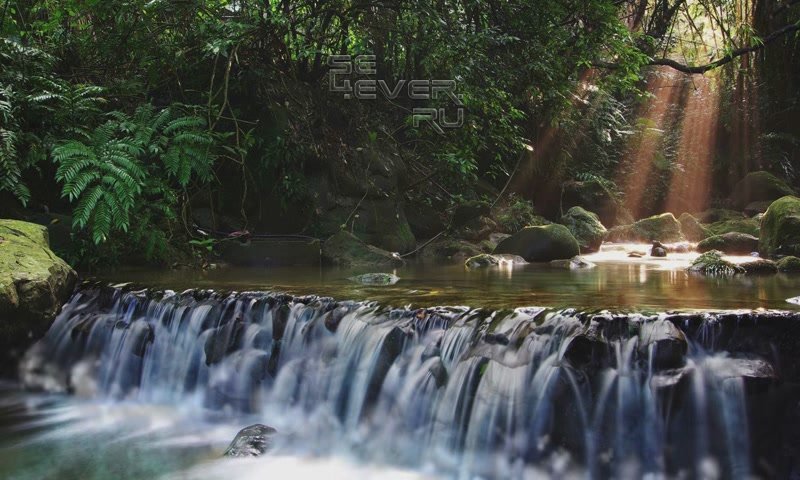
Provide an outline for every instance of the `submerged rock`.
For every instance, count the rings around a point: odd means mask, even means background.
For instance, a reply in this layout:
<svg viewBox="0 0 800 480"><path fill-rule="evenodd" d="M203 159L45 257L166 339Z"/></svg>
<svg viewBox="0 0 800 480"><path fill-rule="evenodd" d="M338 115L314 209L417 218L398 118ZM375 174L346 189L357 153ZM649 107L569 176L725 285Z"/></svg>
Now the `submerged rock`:
<svg viewBox="0 0 800 480"><path fill-rule="evenodd" d="M578 242L582 253L589 253L598 251L606 235L607 231L599 219L598 215L579 206L576 206L569 209L561 219L561 223L569 229Z"/></svg>
<svg viewBox="0 0 800 480"><path fill-rule="evenodd" d="M272 436L277 432L274 428L261 424L255 424L245 428L238 432L234 439L224 454L224 456L233 457L254 457L259 456L267 452L272 446Z"/></svg>
<svg viewBox="0 0 800 480"><path fill-rule="evenodd" d="M640 220L632 224L615 227L608 231L607 240L614 242L650 242L656 240L663 242L674 242L684 240L681 230L681 225L672 213L665 213Z"/></svg>
<svg viewBox="0 0 800 480"><path fill-rule="evenodd" d="M550 262L550 265L557 268L561 268L573 270L582 269L590 269L596 267L596 264L593 263L586 260L580 256L576 256L571 259L565 260L567 259L554 260Z"/></svg>
<svg viewBox="0 0 800 480"><path fill-rule="evenodd" d="M702 254L694 260L688 269L689 271L713 276L728 276L745 273L745 270L740 266L723 259L723 253L716 250L712 250Z"/></svg>
<svg viewBox="0 0 800 480"><path fill-rule="evenodd" d="M545 262L557 259L569 259L579 254L579 246L577 241L565 226L557 224L527 227L508 238L500 242L494 251L495 255L501 253L517 255L530 262Z"/></svg>
<svg viewBox="0 0 800 480"><path fill-rule="evenodd" d="M64 302L72 291L77 278L75 271L65 262L49 249L47 228L39 225L15 220L0 220L0 320L0 359L5 360L18 357L19 353L46 332Z"/></svg>
<svg viewBox="0 0 800 480"><path fill-rule="evenodd" d="M667 257L667 250L665 246L656 240L652 245L650 252L651 257Z"/></svg>
<svg viewBox="0 0 800 480"><path fill-rule="evenodd" d="M347 278L351 281L365 285L393 285L401 279L394 274L384 273L368 273Z"/></svg>
<svg viewBox="0 0 800 480"><path fill-rule="evenodd" d="M322 252L323 260L331 264L339 266L400 266L405 263L398 254L387 251L365 243L349 232L341 231L326 240L323 245Z"/></svg>
<svg viewBox="0 0 800 480"><path fill-rule="evenodd" d="M470 258L465 261L465 267L469 269L475 269L501 265L505 264L510 265L527 263L522 257L515 255L500 254L496 255L488 254L481 254Z"/></svg>
<svg viewBox="0 0 800 480"><path fill-rule="evenodd" d="M712 250L718 250L730 255L746 255L758 250L758 245L759 241L757 237L743 233L737 232L729 232L724 234L712 236L700 242L697 246L697 250L702 253Z"/></svg>
<svg viewBox="0 0 800 480"><path fill-rule="evenodd" d="M792 188L774 175L766 171L758 171L749 173L733 187L733 191L730 198L733 205L739 209L745 209L746 206L754 202L763 201L773 201L784 196L796 194Z"/></svg>
<svg viewBox="0 0 800 480"><path fill-rule="evenodd" d="M788 256L780 259L777 263L777 267L780 272L789 273L796 273L800 272L800 258L793 256Z"/></svg>
<svg viewBox="0 0 800 480"><path fill-rule="evenodd" d="M800 255L800 198L792 196L785 196L772 203L762 219L759 241L759 251L763 256L786 255Z"/></svg>

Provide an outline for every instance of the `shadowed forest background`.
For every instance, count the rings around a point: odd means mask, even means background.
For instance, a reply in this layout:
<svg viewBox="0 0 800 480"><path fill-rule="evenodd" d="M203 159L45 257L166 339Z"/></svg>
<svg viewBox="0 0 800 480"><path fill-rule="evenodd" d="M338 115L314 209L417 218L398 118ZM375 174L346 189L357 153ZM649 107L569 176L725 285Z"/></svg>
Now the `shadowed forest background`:
<svg viewBox="0 0 800 480"><path fill-rule="evenodd" d="M73 263L86 267L119 262L192 263L232 231L252 235L303 235L323 239L343 229L390 252L413 253L426 239L452 237L478 241L483 224L454 234L469 209L491 212L492 230L514 232L523 226L560 217L570 205L591 205L608 227L661 212L696 213L715 207L748 208L730 194L747 172L768 171L797 189L800 157L800 2L767 0L415 1L194 1L4 0L0 6L0 214L49 222L55 249ZM376 55L377 78L393 86L400 79L454 79L465 108L464 126L438 133L427 125L413 126L412 108L446 106L448 98L421 102L407 99L348 100L330 90L327 59L330 54Z"/></svg>

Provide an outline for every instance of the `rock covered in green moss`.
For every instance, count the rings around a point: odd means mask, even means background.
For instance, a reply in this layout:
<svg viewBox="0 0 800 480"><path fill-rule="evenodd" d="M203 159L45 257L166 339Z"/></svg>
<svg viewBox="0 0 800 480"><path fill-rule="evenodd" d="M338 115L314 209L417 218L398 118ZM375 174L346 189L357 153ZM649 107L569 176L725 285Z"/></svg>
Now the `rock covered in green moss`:
<svg viewBox="0 0 800 480"><path fill-rule="evenodd" d="M769 259L759 258L755 258L755 259L739 264L745 271L749 275L754 275L775 274L779 272L777 262Z"/></svg>
<svg viewBox="0 0 800 480"><path fill-rule="evenodd" d="M800 273L800 258L793 256L786 256L777 261L777 267L780 272L789 273Z"/></svg>
<svg viewBox="0 0 800 480"><path fill-rule="evenodd" d="M500 242L493 253L498 254L503 253L517 255L530 262L545 262L558 259L569 259L579 254L579 246L577 241L570 231L565 226L558 224L551 225L527 227Z"/></svg>
<svg viewBox="0 0 800 480"><path fill-rule="evenodd" d="M711 235L720 235L732 232L737 232L752 235L758 237L759 235L759 220L754 218L742 218L722 220L713 223L707 226L707 229Z"/></svg>
<svg viewBox="0 0 800 480"><path fill-rule="evenodd" d="M800 256L800 198L792 196L785 196L772 203L762 218L759 239L759 251L762 256L787 255Z"/></svg>
<svg viewBox="0 0 800 480"><path fill-rule="evenodd" d="M339 266L401 266L405 262L395 253L389 252L365 243L351 233L345 231L341 231L336 234L328 238L323 244L322 252L323 260L327 263Z"/></svg>
<svg viewBox="0 0 800 480"><path fill-rule="evenodd" d="M744 209L749 203L760 201L773 201L787 195L794 195L795 192L785 182L769 172L763 171L758 171L749 173L735 185L731 197L731 201L734 206L739 209Z"/></svg>
<svg viewBox="0 0 800 480"><path fill-rule="evenodd" d="M681 225L672 213L665 213L640 220L630 225L618 226L609 230L606 239L615 242L651 242L655 240L663 242L673 242L685 240L681 230Z"/></svg>
<svg viewBox="0 0 800 480"><path fill-rule="evenodd" d="M688 270L692 272L713 276L728 276L745 273L745 270L740 266L723 259L723 253L716 250L711 250L700 255L694 260Z"/></svg>
<svg viewBox="0 0 800 480"><path fill-rule="evenodd" d="M737 232L729 232L724 234L710 237L698 243L697 250L702 253L712 250L718 250L730 255L746 255L758 250L758 245L759 241L757 237L743 233Z"/></svg>
<svg viewBox="0 0 800 480"><path fill-rule="evenodd" d="M713 208L697 213L694 215L700 223L708 224L726 220L732 220L745 218L744 214L739 211L721 208Z"/></svg>
<svg viewBox="0 0 800 480"><path fill-rule="evenodd" d="M698 242L707 238L711 235L707 228L699 222L699 220L692 215L686 212L683 212L678 219L681 226L681 231L686 239L693 242Z"/></svg>
<svg viewBox="0 0 800 480"><path fill-rule="evenodd" d="M0 356L15 356L27 347L31 341L45 333L63 303L72 292L77 276L70 266L50 250L46 227L22 221L0 219Z"/></svg>
<svg viewBox="0 0 800 480"><path fill-rule="evenodd" d="M561 219L561 223L569 229L578 242L582 253L588 253L598 251L606 235L607 231L599 219L598 215L579 206L576 206L569 209Z"/></svg>
<svg viewBox="0 0 800 480"><path fill-rule="evenodd" d="M740 265L748 275L754 275L775 274L778 270L776 263L767 259L760 259L760 258L740 264Z"/></svg>

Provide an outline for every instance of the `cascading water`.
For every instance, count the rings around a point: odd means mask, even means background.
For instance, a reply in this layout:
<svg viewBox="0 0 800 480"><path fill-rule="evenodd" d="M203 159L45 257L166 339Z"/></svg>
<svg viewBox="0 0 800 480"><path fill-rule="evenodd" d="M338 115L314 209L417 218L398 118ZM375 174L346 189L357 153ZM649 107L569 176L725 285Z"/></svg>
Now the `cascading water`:
<svg viewBox="0 0 800 480"><path fill-rule="evenodd" d="M755 474L767 475L781 467L768 448L754 448L751 410L767 400L780 383L778 373L794 374L794 365L778 372L775 336L759 342L745 335L756 322L797 322L793 315L778 313L631 315L523 308L492 312L467 308L393 309L366 302L339 302L326 298L251 292L223 294L210 291L154 292L86 285L72 297L44 339L28 352L19 369L27 387L127 402L192 405L199 410L254 415L284 432L277 448L283 451L301 450L322 456L344 451L367 462L424 469L459 478L528 478L540 475L582 475L621 478L668 475L695 478L748 478Z"/></svg>

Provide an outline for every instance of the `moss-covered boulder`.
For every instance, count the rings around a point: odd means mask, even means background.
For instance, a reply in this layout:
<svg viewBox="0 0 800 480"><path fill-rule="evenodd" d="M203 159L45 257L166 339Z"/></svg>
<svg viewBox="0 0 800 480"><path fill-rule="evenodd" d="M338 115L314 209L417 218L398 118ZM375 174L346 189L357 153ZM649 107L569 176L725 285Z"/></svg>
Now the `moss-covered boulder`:
<svg viewBox="0 0 800 480"><path fill-rule="evenodd" d="M785 273L800 273L800 258L793 256L786 256L777 261L777 265L778 271Z"/></svg>
<svg viewBox="0 0 800 480"><path fill-rule="evenodd" d="M730 232L723 234L710 237L698 243L697 248L700 253L714 250L718 250L726 254L733 255L746 255L758 250L759 241L757 237L739 232Z"/></svg>
<svg viewBox="0 0 800 480"><path fill-rule="evenodd" d="M698 242L711 236L711 234L705 226L701 224L697 218L685 211L678 219L681 226L681 231L686 239L693 242Z"/></svg>
<svg viewBox="0 0 800 480"><path fill-rule="evenodd" d="M732 232L737 232L752 235L758 237L759 235L759 220L755 218L737 218L735 219L721 220L706 226L711 235L720 235Z"/></svg>
<svg viewBox="0 0 800 480"><path fill-rule="evenodd" d="M701 223L706 224L729 220L742 219L745 217L743 213L738 211L720 208L713 208L694 214L695 218Z"/></svg>
<svg viewBox="0 0 800 480"><path fill-rule="evenodd" d="M527 227L508 238L500 242L493 252L497 254L508 254L517 255L530 262L547 262L558 259L569 259L579 254L580 249L577 241L570 231L565 226L557 224Z"/></svg>
<svg viewBox="0 0 800 480"><path fill-rule="evenodd" d="M712 250L702 254L694 260L688 269L691 272L712 276L730 276L738 274L744 274L745 270L740 266L723 259L723 252Z"/></svg>
<svg viewBox="0 0 800 480"><path fill-rule="evenodd" d="M77 276L68 264L54 254L49 247L48 235L46 227L21 221L0 219L0 357L5 365L5 360L18 357L31 342L45 333L64 302L72 292Z"/></svg>
<svg viewBox="0 0 800 480"><path fill-rule="evenodd" d="M785 182L769 172L764 171L750 172L740 181L735 185L730 198L733 206L741 210L753 202L764 201L772 201L788 195L794 195L795 192Z"/></svg>
<svg viewBox="0 0 800 480"><path fill-rule="evenodd" d="M741 268L743 268L746 274L751 275L763 275L774 274L778 272L778 269L776 263L767 259L760 259L760 258L740 264Z"/></svg>
<svg viewBox="0 0 800 480"><path fill-rule="evenodd" d="M569 209L561 219L561 223L569 229L578 242L582 253L588 253L598 251L605 237L607 230L600 221L598 215L578 206Z"/></svg>
<svg viewBox="0 0 800 480"><path fill-rule="evenodd" d="M681 230L681 225L672 213L665 213L640 220L630 225L618 226L609 230L606 237L607 241L620 242L651 242L655 240L662 242L673 242L685 240Z"/></svg>
<svg viewBox="0 0 800 480"><path fill-rule="evenodd" d="M785 196L773 202L765 213L761 221L759 239L759 251L762 256L787 255L800 256L800 198L793 196Z"/></svg>
<svg viewBox="0 0 800 480"><path fill-rule="evenodd" d="M543 213L553 218L559 214L558 207L569 209L574 206L579 206L595 212L604 225L611 226L625 224L627 212L625 211L621 197L612 184L598 180L588 180L584 181L568 181L563 183L561 195L559 201L552 202L552 209ZM546 204L543 208L547 209Z"/></svg>
<svg viewBox="0 0 800 480"><path fill-rule="evenodd" d="M323 261L329 264L348 267L367 266L401 266L405 262L396 254L367 244L349 232L341 231L330 237L323 243L322 250Z"/></svg>

